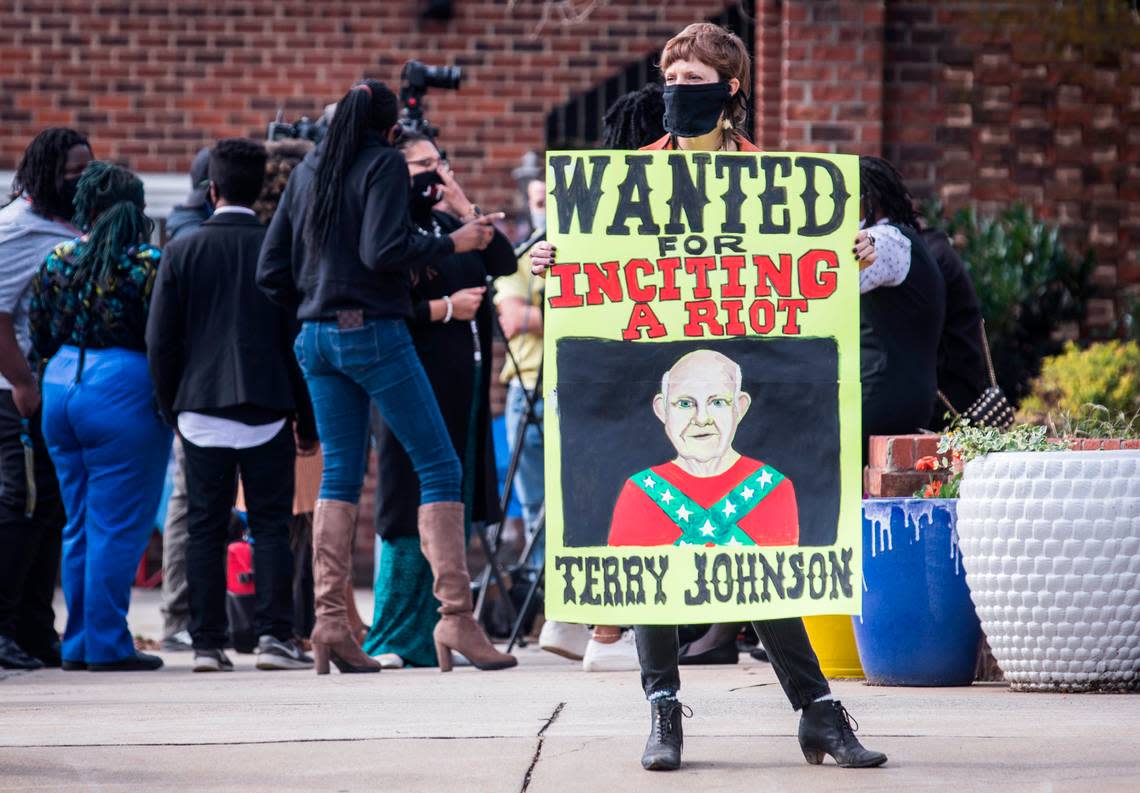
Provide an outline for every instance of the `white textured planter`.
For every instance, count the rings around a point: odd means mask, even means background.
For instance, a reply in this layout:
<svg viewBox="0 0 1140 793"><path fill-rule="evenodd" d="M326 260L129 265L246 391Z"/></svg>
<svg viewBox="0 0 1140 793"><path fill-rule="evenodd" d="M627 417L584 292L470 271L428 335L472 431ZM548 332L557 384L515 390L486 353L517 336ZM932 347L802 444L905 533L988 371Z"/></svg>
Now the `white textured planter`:
<svg viewBox="0 0 1140 793"><path fill-rule="evenodd" d="M1087 451L1083 452L1016 452L991 454L966 465L959 501L957 531L968 587L994 655L1014 690L1103 691L1140 689L1140 451Z"/></svg>

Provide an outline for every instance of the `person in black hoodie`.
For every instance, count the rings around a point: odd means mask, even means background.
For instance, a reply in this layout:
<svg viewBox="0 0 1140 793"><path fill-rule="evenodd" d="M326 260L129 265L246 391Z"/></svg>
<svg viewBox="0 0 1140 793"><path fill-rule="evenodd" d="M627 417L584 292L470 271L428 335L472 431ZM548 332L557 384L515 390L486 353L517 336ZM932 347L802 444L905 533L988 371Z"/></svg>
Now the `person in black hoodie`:
<svg viewBox="0 0 1140 793"><path fill-rule="evenodd" d="M330 660L343 672L379 671L379 664L363 653L348 623L345 595L367 447L370 402L374 403L410 459L420 484L418 527L423 552L431 567L442 617L432 633L441 670L450 671L453 650L461 652L479 669L500 669L516 665L515 657L496 651L473 617L466 557L460 462L405 321L412 316L411 282L448 256L487 248L500 215L478 217L448 233L426 234L412 224L409 213L410 177L403 156L390 144L398 126L396 95L380 81L366 80L353 86L340 101L323 143L294 170L268 232L258 268L258 283L272 299L294 310L303 325L294 347L312 396L325 464L314 520L314 582L317 618L311 637L319 675L328 672Z"/></svg>
<svg viewBox="0 0 1140 793"><path fill-rule="evenodd" d="M431 264L417 280L412 290L413 316L409 323L413 343L430 381L454 447L464 466L464 502L473 521L496 521L499 517L496 470L492 446L489 401L493 308L485 296L487 276L504 276L518 268L513 248L507 237L496 231L486 250L449 256ZM387 667L435 665L431 636L436 620L431 573L419 547L417 528L419 488L411 462L382 416L375 421L378 473L375 528L383 544L380 569L376 576L374 618L363 648ZM439 236L460 227L462 217L473 217L478 211L460 188L433 142L424 133L402 133L396 145L406 158L412 179L411 210L413 222L427 235ZM451 213L438 209L444 199Z"/></svg>
<svg viewBox="0 0 1140 793"><path fill-rule="evenodd" d="M937 384L940 393L934 404L928 428L938 430L948 425L946 414L960 413L970 407L988 387L984 329L980 303L968 270L958 255L946 233L941 228L927 227L920 230L921 237L936 262L944 280L946 296L945 321L938 348Z"/></svg>
<svg viewBox="0 0 1140 793"><path fill-rule="evenodd" d="M864 156L860 158L860 173L862 230L858 233L854 253L860 264L862 427L865 460L869 436L896 435L917 432L927 424L937 391L938 350L946 311L946 289L942 274L918 232L918 221L911 198L893 165L880 157Z"/></svg>
<svg viewBox="0 0 1140 793"><path fill-rule="evenodd" d="M290 347L296 334L295 318L267 298L256 286L256 268L265 229L251 208L261 192L266 160L264 145L243 139L226 139L212 148L209 164L210 192L216 211L196 232L170 243L157 279L147 329L148 358L161 413L180 433L185 454L189 534L188 571L191 635L195 652L193 671L229 671L234 667L222 650L227 639L225 563L228 517L234 502L239 466L244 486L257 576L256 627L259 638L256 666L260 669L310 669L313 661L293 644L292 557L288 538L293 499L295 443L310 452L317 444L307 389Z"/></svg>

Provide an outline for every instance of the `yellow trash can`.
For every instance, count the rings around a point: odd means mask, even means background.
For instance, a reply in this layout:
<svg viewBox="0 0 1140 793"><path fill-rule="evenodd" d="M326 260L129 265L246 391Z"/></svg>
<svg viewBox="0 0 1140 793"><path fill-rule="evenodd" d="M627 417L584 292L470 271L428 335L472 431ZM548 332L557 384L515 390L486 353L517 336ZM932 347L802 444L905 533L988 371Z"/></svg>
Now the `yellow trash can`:
<svg viewBox="0 0 1140 793"><path fill-rule="evenodd" d="M863 679L864 675L855 640L851 615L826 615L822 616L803 617L803 621L813 648L819 660L824 675L829 678Z"/></svg>

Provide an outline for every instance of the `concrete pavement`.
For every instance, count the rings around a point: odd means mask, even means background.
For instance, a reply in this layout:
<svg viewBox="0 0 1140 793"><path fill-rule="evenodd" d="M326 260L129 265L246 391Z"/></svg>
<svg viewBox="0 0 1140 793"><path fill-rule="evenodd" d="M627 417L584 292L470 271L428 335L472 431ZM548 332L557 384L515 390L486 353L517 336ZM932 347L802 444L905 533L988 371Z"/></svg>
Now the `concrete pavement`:
<svg viewBox="0 0 1140 793"><path fill-rule="evenodd" d="M882 770L853 771L805 765L794 739L796 722L769 667L746 658L736 667L685 668L683 699L696 713L686 724L686 767L673 774L648 774L637 765L649 721L635 673L584 674L579 665L527 648L518 669L494 674L461 668L446 676L435 670L387 671L378 675L317 677L310 672L256 672L250 656L235 656L235 674L192 675L187 654L166 654L167 667L154 673L0 672L0 791L335 791L593 793L600 791L929 791L1027 793L1070 791L1140 792L1140 700L1136 696L1015 694L996 684L952 689L871 688L855 682L836 682L836 693L860 720L862 740L892 758ZM157 603L154 592L141 592L134 601L132 629L157 638Z"/></svg>

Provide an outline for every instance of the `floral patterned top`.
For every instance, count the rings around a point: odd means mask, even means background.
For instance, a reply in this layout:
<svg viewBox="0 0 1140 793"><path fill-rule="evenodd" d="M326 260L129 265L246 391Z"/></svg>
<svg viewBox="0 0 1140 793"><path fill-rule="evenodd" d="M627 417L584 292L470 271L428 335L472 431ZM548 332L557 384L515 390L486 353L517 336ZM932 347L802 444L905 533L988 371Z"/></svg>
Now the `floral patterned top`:
<svg viewBox="0 0 1140 793"><path fill-rule="evenodd" d="M33 348L40 359L47 360L63 345L99 349L114 347L145 351L145 331L151 295L161 255L160 249L148 244L141 244L126 249L108 275L109 288L103 288L93 276L76 283L76 261L84 247L84 237L60 244L49 254L33 282L29 313Z"/></svg>

